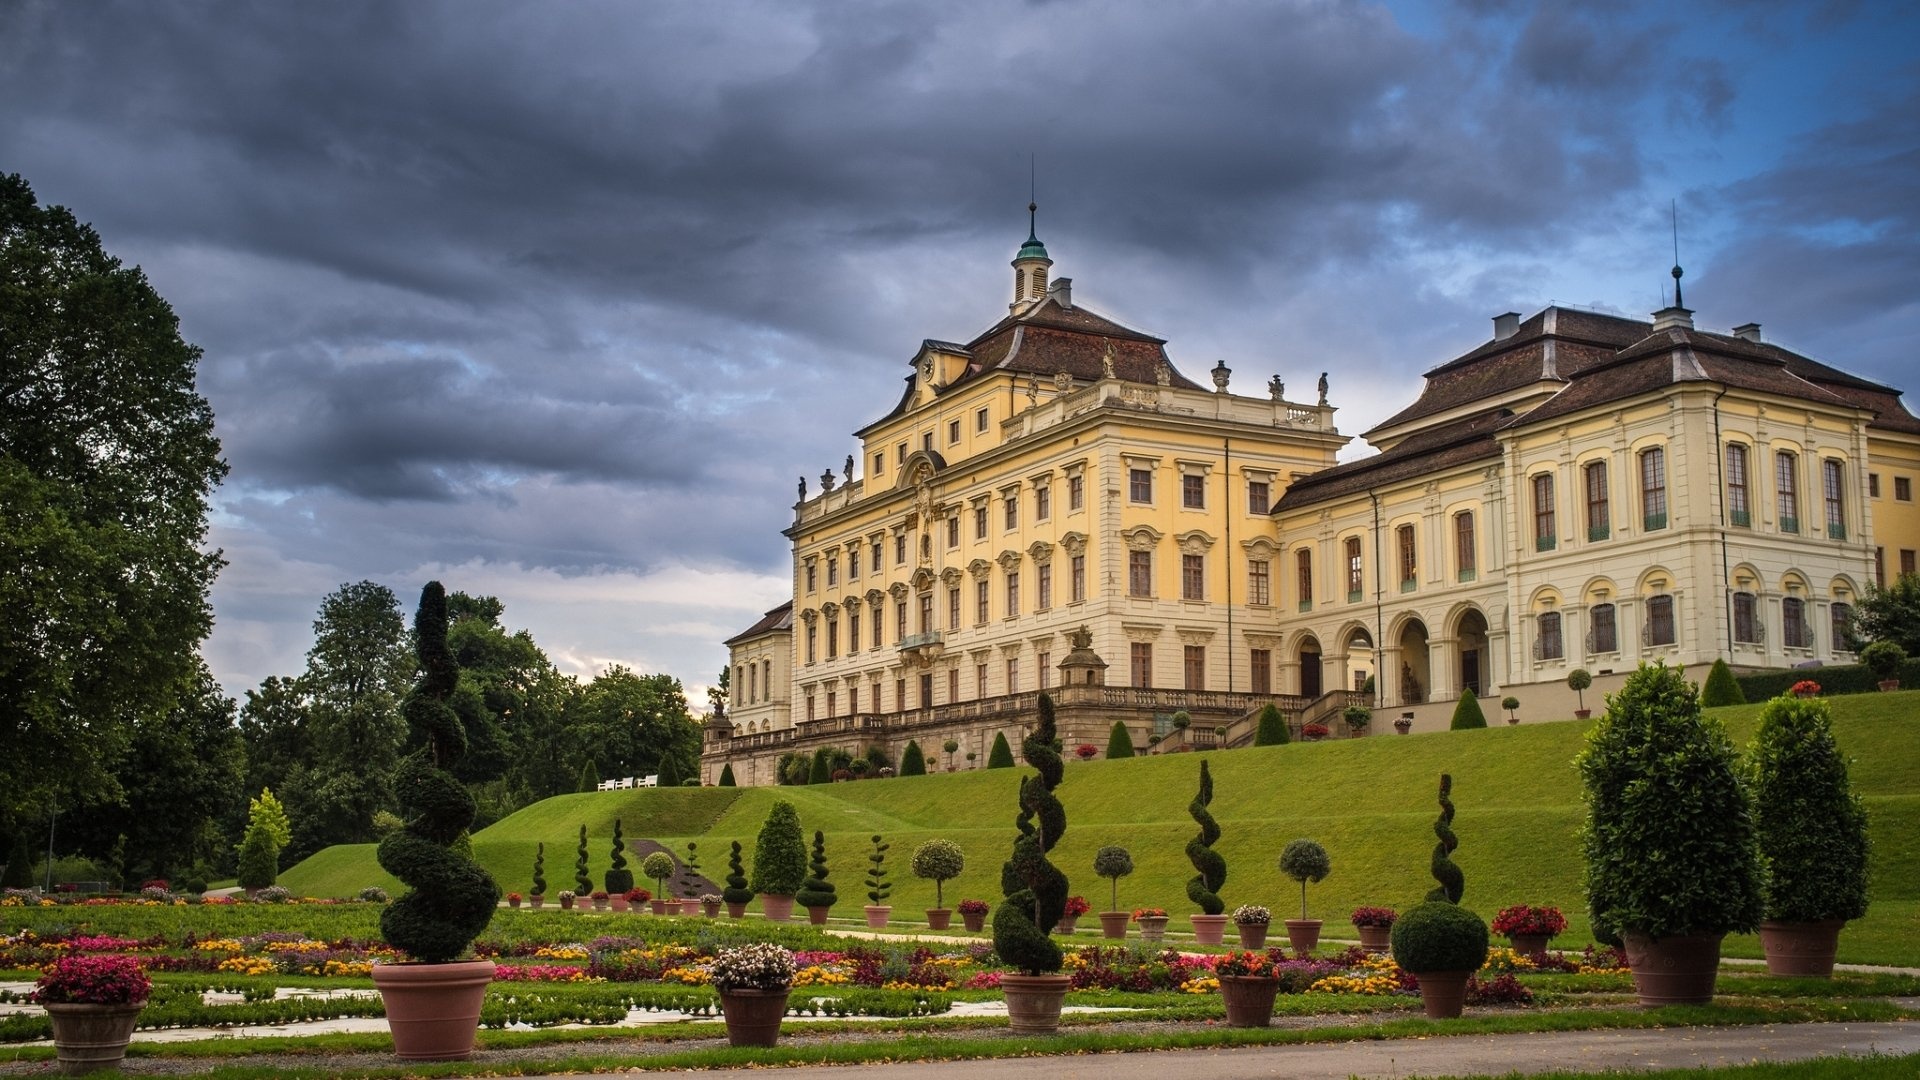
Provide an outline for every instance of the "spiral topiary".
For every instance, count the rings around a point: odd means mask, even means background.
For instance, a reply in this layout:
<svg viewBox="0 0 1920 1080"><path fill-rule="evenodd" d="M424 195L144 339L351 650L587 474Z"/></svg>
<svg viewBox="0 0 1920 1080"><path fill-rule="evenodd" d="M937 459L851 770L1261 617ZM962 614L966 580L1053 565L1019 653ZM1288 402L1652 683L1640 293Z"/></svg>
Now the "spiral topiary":
<svg viewBox="0 0 1920 1080"><path fill-rule="evenodd" d="M424 587L414 624L421 675L401 707L414 739L423 746L404 760L396 774L396 795L407 820L405 826L389 834L379 845L376 856L382 868L409 886L409 891L381 911L383 938L419 962L442 963L456 959L488 925L502 893L498 885L476 862L455 852L452 846L473 821L477 807L469 791L449 771L467 749L465 726L448 703L456 688L458 668L447 645L446 595L438 581Z"/></svg>
<svg viewBox="0 0 1920 1080"><path fill-rule="evenodd" d="M611 895L622 895L633 888L633 874L627 867L622 822L616 818L612 838L610 867L604 877L606 891Z"/></svg>
<svg viewBox="0 0 1920 1080"><path fill-rule="evenodd" d="M1222 835L1219 826L1207 809L1213 797L1213 786L1207 762L1203 759L1200 764L1199 790L1187 809L1200 827L1200 832L1186 844L1186 856L1198 872L1186 885L1187 896L1207 915L1218 915L1224 911L1224 903L1216 892L1226 881L1227 871L1225 859L1210 847Z"/></svg>
<svg viewBox="0 0 1920 1080"><path fill-rule="evenodd" d="M828 881L829 871L823 831L816 830L813 840L810 868L811 875L802 885L794 901L805 908L831 907L838 899L835 887Z"/></svg>
<svg viewBox="0 0 1920 1080"><path fill-rule="evenodd" d="M532 878L531 896L544 896L547 888L547 883L544 877L544 843L540 841L537 845Z"/></svg>
<svg viewBox="0 0 1920 1080"><path fill-rule="evenodd" d="M1440 884L1425 897L1429 901L1441 901L1458 904L1464 890L1464 875L1458 866L1452 862L1449 856L1458 846L1458 841L1450 826L1455 810L1450 798L1451 778L1449 774L1441 774L1438 799L1441 810L1433 828L1438 840L1432 854L1430 867L1432 875Z"/></svg>
<svg viewBox="0 0 1920 1080"><path fill-rule="evenodd" d="M1017 824L1019 834L1002 872L1003 903L994 911L992 928L995 951L1002 961L1031 976L1060 970L1063 955L1048 933L1065 913L1068 885L1067 876L1047 860L1046 854L1058 844L1067 826L1065 809L1053 793L1064 777L1063 761L1053 746L1056 733L1053 701L1044 692L1038 699L1039 718L1034 730L1023 742L1023 758L1036 769L1036 775L1021 778Z"/></svg>
<svg viewBox="0 0 1920 1080"><path fill-rule="evenodd" d="M755 895L748 886L748 880L743 866L741 842L736 840L732 842L728 861L729 869L722 895L723 900L730 904L744 904L752 901Z"/></svg>
<svg viewBox="0 0 1920 1080"><path fill-rule="evenodd" d="M575 870L576 896L589 897L593 890L593 884L588 868L588 839L587 826L583 823L579 829Z"/></svg>

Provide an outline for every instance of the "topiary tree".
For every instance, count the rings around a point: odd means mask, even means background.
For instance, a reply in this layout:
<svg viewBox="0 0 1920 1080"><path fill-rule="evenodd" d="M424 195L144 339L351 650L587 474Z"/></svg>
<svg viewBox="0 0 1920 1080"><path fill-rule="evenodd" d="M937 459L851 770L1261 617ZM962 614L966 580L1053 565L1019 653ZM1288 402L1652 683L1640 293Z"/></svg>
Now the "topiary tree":
<svg viewBox="0 0 1920 1080"><path fill-rule="evenodd" d="M957 843L945 839L935 838L925 842L915 850L910 863L910 867L914 875L924 880L933 880L936 886L936 910L944 909L943 896L943 883L962 874L965 864L964 852Z"/></svg>
<svg viewBox="0 0 1920 1080"><path fill-rule="evenodd" d="M999 732L996 736L990 751L986 767L990 769L1005 768L1012 768L1015 764L1009 744L1004 732Z"/></svg>
<svg viewBox="0 0 1920 1080"><path fill-rule="evenodd" d="M829 908L836 903L838 898L835 888L828 879L830 873L827 858L823 831L816 830L813 840L809 877L804 881L795 897L795 902L806 908Z"/></svg>
<svg viewBox="0 0 1920 1080"><path fill-rule="evenodd" d="M1097 876L1110 879L1111 887L1110 900L1110 911L1118 911L1117 890L1118 879L1131 874L1135 868L1129 852L1125 848L1111 845L1099 848L1094 859L1093 868Z"/></svg>
<svg viewBox="0 0 1920 1080"><path fill-rule="evenodd" d="M1702 688L1700 702L1703 707L1717 707L1746 704L1745 694L1724 658L1717 658L1710 669L1707 680Z"/></svg>
<svg viewBox="0 0 1920 1080"><path fill-rule="evenodd" d="M868 887L867 895L871 904L876 906L884 903L890 895L889 870L885 865L886 853L890 848L890 844L884 843L881 835L876 834L871 837L871 848L867 858L870 865L864 884Z"/></svg>
<svg viewBox="0 0 1920 1080"><path fill-rule="evenodd" d="M382 910L381 925L385 940L422 963L448 962L459 956L488 925L501 896L500 888L481 866L451 849L472 822L477 809L473 797L451 771L465 751L468 737L459 715L448 703L457 688L458 667L447 645L446 596L438 581L426 584L416 615L415 634L420 676L400 708L419 749L404 760L396 772L395 792L408 824L384 837L376 852L381 867L409 886L409 891Z"/></svg>
<svg viewBox="0 0 1920 1080"><path fill-rule="evenodd" d="M1068 825L1065 810L1053 793L1064 777L1064 764L1052 744L1056 736L1052 696L1042 693L1038 700L1038 720L1032 733L1023 742L1023 757L1037 772L1021 779L1016 837L1011 856L1002 868L1003 903L994 911L992 928L995 951L1003 961L1027 976L1060 970L1063 956L1049 933L1064 915L1069 885L1067 877L1045 857L1058 844Z"/></svg>
<svg viewBox="0 0 1920 1080"><path fill-rule="evenodd" d="M1503 710L1507 712L1510 722L1517 722L1517 710L1521 704L1520 700L1516 697L1509 695L1502 699L1500 705Z"/></svg>
<svg viewBox="0 0 1920 1080"><path fill-rule="evenodd" d="M284 849L291 844L292 837L290 820L282 804L269 788L263 788L259 796L249 800L249 826L256 822L266 829L276 848Z"/></svg>
<svg viewBox="0 0 1920 1080"><path fill-rule="evenodd" d="M723 900L730 904L743 904L751 902L754 896L744 870L742 856L742 844L737 840L732 842L729 857L729 871L722 894Z"/></svg>
<svg viewBox="0 0 1920 1080"><path fill-rule="evenodd" d="M677 868L673 857L665 851L656 851L647 855L641 864L643 874L656 883L656 899L668 899L671 895L665 883L674 873Z"/></svg>
<svg viewBox="0 0 1920 1080"><path fill-rule="evenodd" d="M831 782L832 762L828 752L824 747L813 753L807 784L812 785L823 785Z"/></svg>
<svg viewBox="0 0 1920 1080"><path fill-rule="evenodd" d="M547 883L544 877L544 842L539 842L536 848L536 857L533 869L531 891L532 896L544 896L547 889Z"/></svg>
<svg viewBox="0 0 1920 1080"><path fill-rule="evenodd" d="M240 846L237 869L237 884L249 893L275 885L277 878L279 849L266 828L256 824L247 828Z"/></svg>
<svg viewBox="0 0 1920 1080"><path fill-rule="evenodd" d="M757 836L755 860L750 888L754 893L781 896L794 896L805 882L807 869L806 848L797 811L791 803L781 800L775 802Z"/></svg>
<svg viewBox="0 0 1920 1080"><path fill-rule="evenodd" d="M1430 872L1439 884L1427 894L1426 900L1457 904L1464 892L1464 873L1450 859L1451 853L1458 848L1458 840L1450 826L1456 811L1450 797L1452 777L1448 774L1441 774L1438 799L1441 810L1432 829L1438 839L1430 859Z"/></svg>
<svg viewBox="0 0 1920 1080"><path fill-rule="evenodd" d="M610 867L604 877L606 891L611 895L621 895L633 888L633 876L627 865L621 819L615 819L611 849Z"/></svg>
<svg viewBox="0 0 1920 1080"><path fill-rule="evenodd" d="M588 760L583 766L580 776L578 790L583 793L598 791L601 780L595 762Z"/></svg>
<svg viewBox="0 0 1920 1080"><path fill-rule="evenodd" d="M1452 714L1450 730L1483 729L1487 727L1484 715L1472 690L1468 689L1463 691Z"/></svg>
<svg viewBox="0 0 1920 1080"><path fill-rule="evenodd" d="M1582 835L1591 921L1602 941L1630 932L1652 937L1752 931L1763 911L1762 874L1747 789L1737 772L1734 751L1720 724L1702 714L1699 698L1679 669L1642 664L1612 696L1577 760L1589 809Z"/></svg>
<svg viewBox="0 0 1920 1080"><path fill-rule="evenodd" d="M957 740L950 739L943 741L942 750L947 756L947 771L953 771L953 756L958 750L960 745ZM968 762L974 760L974 755L970 752L967 756Z"/></svg>
<svg viewBox="0 0 1920 1080"><path fill-rule="evenodd" d="M27 837L24 831L16 831L4 873L0 875L0 887L17 888L26 888L32 884L32 872L33 854Z"/></svg>
<svg viewBox="0 0 1920 1080"><path fill-rule="evenodd" d="M593 889L588 863L588 834L586 824L579 826L575 870L576 897L589 897Z"/></svg>
<svg viewBox="0 0 1920 1080"><path fill-rule="evenodd" d="M672 754L664 754L658 763L656 784L660 788L682 787L684 776L678 757Z"/></svg>
<svg viewBox="0 0 1920 1080"><path fill-rule="evenodd" d="M908 776L922 776L926 774L925 762L923 752L916 741L910 740L902 754L898 775L903 777Z"/></svg>
<svg viewBox="0 0 1920 1080"><path fill-rule="evenodd" d="M1221 835L1218 824L1207 809L1213 797L1213 785L1207 763L1203 758L1200 764L1198 793L1188 806L1189 815L1200 825L1200 832L1185 846L1186 855L1198 873L1186 885L1187 896L1207 915L1218 915L1224 911L1224 903L1216 892L1226 881L1227 871L1225 860L1211 846Z"/></svg>
<svg viewBox="0 0 1920 1080"><path fill-rule="evenodd" d="M723 769L720 775L717 786L722 787L737 787L736 779L730 762L723 764Z"/></svg>
<svg viewBox="0 0 1920 1080"><path fill-rule="evenodd" d="M1352 732L1357 734L1371 724L1372 710L1361 705L1349 705L1342 712L1342 718Z"/></svg>
<svg viewBox="0 0 1920 1080"><path fill-rule="evenodd" d="M1191 726L1191 715L1185 710L1175 711L1171 719L1172 726L1176 729L1184 731Z"/></svg>
<svg viewBox="0 0 1920 1080"><path fill-rule="evenodd" d="M1254 742L1254 746L1283 745L1290 742L1290 731L1283 714L1274 703L1268 702L1261 710L1258 716Z"/></svg>
<svg viewBox="0 0 1920 1080"><path fill-rule="evenodd" d="M1592 674L1583 668L1576 668L1568 674L1566 682L1569 688L1576 691L1579 710L1583 712L1587 709L1584 704L1584 690L1592 685Z"/></svg>
<svg viewBox="0 0 1920 1080"><path fill-rule="evenodd" d="M1391 956L1402 970L1413 973L1472 971L1479 969L1487 960L1489 937L1487 925L1477 914L1454 903L1430 900L1401 915L1393 924L1390 939Z"/></svg>
<svg viewBox="0 0 1920 1080"><path fill-rule="evenodd" d="M1296 839L1288 844L1279 858L1278 866L1281 871L1300 884L1302 898L1301 919L1305 921L1308 917L1306 887L1309 882L1318 883L1331 872L1330 857L1323 846L1311 839Z"/></svg>
<svg viewBox="0 0 1920 1080"><path fill-rule="evenodd" d="M1115 720L1111 730L1106 750L1106 758L1110 760L1126 759L1134 756L1134 746L1128 729L1124 721Z"/></svg>
<svg viewBox="0 0 1920 1080"><path fill-rule="evenodd" d="M697 849L697 841L689 840L686 845L686 853L681 862L683 895L688 898L697 898L699 894L700 867Z"/></svg>
<svg viewBox="0 0 1920 1080"><path fill-rule="evenodd" d="M1767 702L1747 756L1754 796L1756 836L1766 875L1764 917L1770 921L1797 923L1857 919L1868 910L1868 872L1870 847L1865 808L1850 784L1846 759L1834 742L1827 700L1781 696Z"/></svg>
<svg viewBox="0 0 1920 1080"><path fill-rule="evenodd" d="M1865 646L1859 653L1859 659L1870 669L1878 683L1898 682L1901 668L1907 659L1907 652L1895 641L1875 641Z"/></svg>

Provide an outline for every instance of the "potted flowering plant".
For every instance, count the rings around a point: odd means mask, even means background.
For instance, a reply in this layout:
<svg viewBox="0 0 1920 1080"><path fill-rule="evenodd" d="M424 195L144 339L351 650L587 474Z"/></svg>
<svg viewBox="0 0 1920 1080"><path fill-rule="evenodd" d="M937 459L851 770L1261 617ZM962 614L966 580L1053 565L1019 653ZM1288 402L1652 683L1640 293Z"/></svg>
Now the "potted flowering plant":
<svg viewBox="0 0 1920 1080"><path fill-rule="evenodd" d="M1388 951L1391 928L1398 916L1394 908L1375 906L1361 906L1352 911L1350 920L1358 932L1363 950L1371 955Z"/></svg>
<svg viewBox="0 0 1920 1080"><path fill-rule="evenodd" d="M646 903L651 899L651 892L643 888L636 887L629 890L623 895L631 910L632 905Z"/></svg>
<svg viewBox="0 0 1920 1080"><path fill-rule="evenodd" d="M1261 949L1264 945L1271 921L1271 911L1264 906L1247 904L1237 907L1231 914L1243 949Z"/></svg>
<svg viewBox="0 0 1920 1080"><path fill-rule="evenodd" d="M1309 741L1318 741L1326 738L1329 733L1329 729L1326 725L1316 722L1305 724L1302 730L1303 738Z"/></svg>
<svg viewBox="0 0 1920 1080"><path fill-rule="evenodd" d="M576 898L574 892L570 890L563 890L558 894L558 899L562 909L571 909Z"/></svg>
<svg viewBox="0 0 1920 1080"><path fill-rule="evenodd" d="M976 932L984 929L984 920L990 908L986 901L977 899L962 899L956 908L962 917L965 929Z"/></svg>
<svg viewBox="0 0 1920 1080"><path fill-rule="evenodd" d="M599 911L604 911L608 909L610 901L610 895L604 890L596 890L591 893L591 898L594 910Z"/></svg>
<svg viewBox="0 0 1920 1080"><path fill-rule="evenodd" d="M1055 931L1061 933L1072 933L1076 930L1077 919L1091 910L1090 904L1083 896L1073 895L1068 898L1062 918L1056 923Z"/></svg>
<svg viewBox="0 0 1920 1080"><path fill-rule="evenodd" d="M1514 951L1537 958L1543 956L1550 940L1564 931L1567 925L1563 914L1556 906L1535 907L1522 904L1503 908L1497 914L1491 928L1494 933L1508 938Z"/></svg>
<svg viewBox="0 0 1920 1080"><path fill-rule="evenodd" d="M1796 682L1790 687L1791 693L1798 698L1810 698L1817 697L1821 692L1821 685L1812 679L1804 679Z"/></svg>
<svg viewBox="0 0 1920 1080"><path fill-rule="evenodd" d="M757 942L720 951L710 967L710 982L720 997L729 1043L734 1046L773 1046L777 1041L796 970L794 954L786 948L769 942Z"/></svg>
<svg viewBox="0 0 1920 1080"><path fill-rule="evenodd" d="M507 894L506 900L510 908L517 909L521 906L523 898L521 894L517 892L511 892Z"/></svg>
<svg viewBox="0 0 1920 1080"><path fill-rule="evenodd" d="M1279 986L1278 971L1270 955L1266 951L1238 950L1228 952L1216 962L1214 968L1226 1012L1227 1026L1241 1028L1266 1027L1270 1022Z"/></svg>
<svg viewBox="0 0 1920 1080"><path fill-rule="evenodd" d="M703 915L708 918L717 917L724 901L721 894L705 893L700 896L699 900Z"/></svg>
<svg viewBox="0 0 1920 1080"><path fill-rule="evenodd" d="M1090 761L1099 754L1099 748L1091 743L1083 743L1076 746L1074 753L1081 761Z"/></svg>
<svg viewBox="0 0 1920 1080"><path fill-rule="evenodd" d="M1414 715L1410 712L1406 712L1392 723L1398 734L1405 735L1409 734L1414 722Z"/></svg>
<svg viewBox="0 0 1920 1080"><path fill-rule="evenodd" d="M1154 942L1162 940L1169 916L1165 909L1156 907L1135 908L1131 914L1135 922L1139 924L1143 940Z"/></svg>
<svg viewBox="0 0 1920 1080"><path fill-rule="evenodd" d="M151 993L151 981L133 956L66 956L55 961L38 980L30 999L46 1008L52 1026L57 1055L62 1072L72 1074L116 1067L123 1059L139 1014Z"/></svg>

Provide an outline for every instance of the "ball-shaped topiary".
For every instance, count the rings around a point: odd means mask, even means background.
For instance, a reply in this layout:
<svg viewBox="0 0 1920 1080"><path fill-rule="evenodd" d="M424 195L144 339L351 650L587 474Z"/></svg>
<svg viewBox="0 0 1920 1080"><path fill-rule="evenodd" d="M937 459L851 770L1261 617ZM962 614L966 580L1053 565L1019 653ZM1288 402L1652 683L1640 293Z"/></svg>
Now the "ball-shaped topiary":
<svg viewBox="0 0 1920 1080"><path fill-rule="evenodd" d="M1281 871L1300 884L1302 897L1301 920L1308 919L1306 889L1308 882L1317 883L1325 878L1331 871L1330 855L1322 845L1312 839L1296 839L1288 844L1281 854L1278 864Z"/></svg>
<svg viewBox="0 0 1920 1080"><path fill-rule="evenodd" d="M736 840L731 843L728 862L729 872L726 878L726 884L722 892L722 899L729 904L744 904L752 901L754 894L750 888L743 864L741 842Z"/></svg>
<svg viewBox="0 0 1920 1080"><path fill-rule="evenodd" d="M1866 645L1859 653L1859 658L1869 669L1879 682L1897 681L1902 666L1907 659L1907 652L1897 641L1881 640Z"/></svg>
<svg viewBox="0 0 1920 1080"><path fill-rule="evenodd" d="M1764 915L1769 920L1793 923L1856 919L1868 909L1868 869L1870 849L1866 810L1850 784L1847 762L1834 741L1827 700L1781 696L1767 702L1747 757L1754 794L1756 835L1767 874Z"/></svg>
<svg viewBox="0 0 1920 1080"><path fill-rule="evenodd" d="M1117 890L1118 879L1131 874L1134 870L1134 864L1129 852L1123 847L1109 845L1099 849L1094 858L1093 869L1097 876L1111 879L1110 910L1118 911Z"/></svg>
<svg viewBox="0 0 1920 1080"><path fill-rule="evenodd" d="M1455 811L1451 798L1451 778L1449 774L1441 774L1438 799L1441 809L1433 828L1437 841L1430 860L1430 872L1439 885L1427 894L1426 900L1458 903L1464 891L1464 874L1451 860L1451 853L1458 848L1458 839L1450 827Z"/></svg>
<svg viewBox="0 0 1920 1080"><path fill-rule="evenodd" d="M965 855L959 845L950 840L935 838L925 842L916 849L911 859L910 867L915 876L925 880L932 880L936 886L936 910L944 908L943 897L943 883L960 875L965 868Z"/></svg>
<svg viewBox="0 0 1920 1080"><path fill-rule="evenodd" d="M467 788L449 771L467 749L467 734L459 716L448 703L457 688L458 667L447 645L446 595L440 582L430 582L423 590L414 625L420 676L401 707L419 749L405 760L396 773L395 791L408 823L382 840L376 854L382 868L409 886L408 892L382 910L381 925L385 940L423 963L449 962L459 956L489 924L502 890L477 863L452 848L472 823L477 807Z"/></svg>
<svg viewBox="0 0 1920 1080"><path fill-rule="evenodd" d="M1064 959L1049 933L1064 915L1069 885L1066 876L1045 857L1059 842L1067 826L1065 809L1053 793L1064 777L1064 765L1053 745L1056 735L1052 696L1042 693L1038 700L1039 716L1033 731L1023 742L1023 756L1037 773L1021 779L1017 836L1010 859L1002 867L1002 887L1005 900L994 913L992 928L995 951L1004 962L1031 976L1059 970Z"/></svg>
<svg viewBox="0 0 1920 1080"><path fill-rule="evenodd" d="M757 894L791 896L797 893L807 877L806 847L797 811L791 803L781 800L774 803L757 837L752 881L749 887Z"/></svg>
<svg viewBox="0 0 1920 1080"><path fill-rule="evenodd" d="M829 880L830 873L823 832L817 829L813 839L810 875L795 896L795 902L806 908L832 907L838 900L836 889Z"/></svg>
<svg viewBox="0 0 1920 1080"><path fill-rule="evenodd" d="M656 851L649 854L642 860L641 867L642 873L656 883L657 898L665 898L670 895L664 882L675 873L676 867L673 857L665 851Z"/></svg>
<svg viewBox="0 0 1920 1080"><path fill-rule="evenodd" d="M1745 694L1724 658L1714 660L1700 695L1700 702L1703 707L1719 707L1746 704Z"/></svg>
<svg viewBox="0 0 1920 1080"><path fill-rule="evenodd" d="M1207 809L1213 798L1213 784L1207 762L1203 759L1200 764L1199 788L1188 809L1190 815L1200 825L1200 831L1186 846L1186 855L1198 873L1186 885L1187 896L1207 915L1218 915L1224 911L1224 901L1216 894L1227 878L1227 868L1224 858L1211 848L1221 835L1218 824Z"/></svg>
<svg viewBox="0 0 1920 1080"><path fill-rule="evenodd" d="M1579 709L1584 710L1584 690L1592 686L1592 674L1584 668L1576 668L1568 674L1566 681L1569 688L1575 690Z"/></svg>
<svg viewBox="0 0 1920 1080"><path fill-rule="evenodd" d="M1290 730L1283 715L1276 705L1269 701L1259 712L1254 742L1254 746L1281 745L1289 743L1291 737Z"/></svg>
<svg viewBox="0 0 1920 1080"><path fill-rule="evenodd" d="M1453 712L1450 724L1450 730L1460 730L1483 729L1487 727L1484 714L1473 691L1469 689L1463 691Z"/></svg>
<svg viewBox="0 0 1920 1080"><path fill-rule="evenodd" d="M1389 940L1393 960L1403 970L1414 973L1478 970L1487 960L1490 933L1484 920L1466 908L1444 901L1428 901L1399 916L1394 922Z"/></svg>

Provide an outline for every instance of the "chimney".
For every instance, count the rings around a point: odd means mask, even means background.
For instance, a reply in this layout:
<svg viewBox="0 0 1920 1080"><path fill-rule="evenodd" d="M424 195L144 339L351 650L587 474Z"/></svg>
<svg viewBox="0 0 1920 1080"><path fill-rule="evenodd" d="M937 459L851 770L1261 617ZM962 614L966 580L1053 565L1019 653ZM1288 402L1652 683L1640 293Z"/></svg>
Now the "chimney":
<svg viewBox="0 0 1920 1080"><path fill-rule="evenodd" d="M1495 341L1504 341L1514 336L1517 332L1520 319L1520 314L1514 311L1496 315L1493 319Z"/></svg>
<svg viewBox="0 0 1920 1080"><path fill-rule="evenodd" d="M1761 326L1757 323L1750 322L1733 328L1732 333L1736 338L1757 344L1762 342Z"/></svg>
<svg viewBox="0 0 1920 1080"><path fill-rule="evenodd" d="M1054 298L1060 308L1064 310L1072 310L1071 278L1061 277L1053 280L1048 287L1048 295Z"/></svg>

